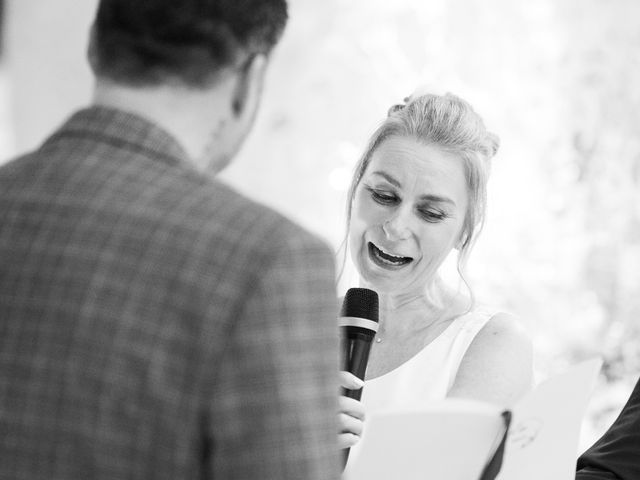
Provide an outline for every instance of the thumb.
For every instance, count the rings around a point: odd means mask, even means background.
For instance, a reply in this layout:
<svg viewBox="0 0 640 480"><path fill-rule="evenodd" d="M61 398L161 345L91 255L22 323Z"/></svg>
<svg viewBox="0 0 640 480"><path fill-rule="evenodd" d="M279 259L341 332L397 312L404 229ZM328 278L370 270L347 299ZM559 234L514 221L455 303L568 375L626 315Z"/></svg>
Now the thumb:
<svg viewBox="0 0 640 480"><path fill-rule="evenodd" d="M349 372L345 371L340 371L340 385L345 388L352 390L356 390L362 388L364 385L364 381L360 379L353 374Z"/></svg>

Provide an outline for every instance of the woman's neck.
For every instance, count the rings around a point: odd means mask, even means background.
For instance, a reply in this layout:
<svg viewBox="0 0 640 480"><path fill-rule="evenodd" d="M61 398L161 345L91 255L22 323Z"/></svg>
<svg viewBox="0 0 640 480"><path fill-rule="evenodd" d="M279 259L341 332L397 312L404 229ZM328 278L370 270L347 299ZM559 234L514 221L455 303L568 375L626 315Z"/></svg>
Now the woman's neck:
<svg viewBox="0 0 640 480"><path fill-rule="evenodd" d="M454 307L454 296L443 284L439 279L435 279L426 287L417 292L411 293L399 292L379 293L380 332L385 331L388 335L391 331L401 334L406 334L426 329L444 319L449 317L448 313Z"/></svg>

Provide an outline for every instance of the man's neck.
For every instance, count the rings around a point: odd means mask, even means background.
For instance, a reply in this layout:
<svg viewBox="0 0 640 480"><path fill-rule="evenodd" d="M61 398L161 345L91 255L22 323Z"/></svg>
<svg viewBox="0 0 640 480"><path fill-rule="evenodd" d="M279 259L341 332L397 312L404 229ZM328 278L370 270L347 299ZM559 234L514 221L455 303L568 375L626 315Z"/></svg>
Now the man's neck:
<svg viewBox="0 0 640 480"><path fill-rule="evenodd" d="M229 93L224 89L229 87L222 83L213 88L204 90L175 86L143 87L135 88L100 79L96 82L92 104L118 109L136 114L156 124L174 136L187 153L190 160L201 170L208 168L203 154L213 135L224 126L226 120L230 114Z"/></svg>

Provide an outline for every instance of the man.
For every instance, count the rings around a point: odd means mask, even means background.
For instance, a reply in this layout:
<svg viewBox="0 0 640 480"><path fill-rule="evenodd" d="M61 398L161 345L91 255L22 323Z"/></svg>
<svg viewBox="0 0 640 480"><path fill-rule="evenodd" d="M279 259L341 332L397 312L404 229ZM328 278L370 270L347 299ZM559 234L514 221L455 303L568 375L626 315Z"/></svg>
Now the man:
<svg viewBox="0 0 640 480"><path fill-rule="evenodd" d="M576 480L635 480L640 479L640 380L636 385L627 403L614 423L595 444L579 457L577 468Z"/></svg>
<svg viewBox="0 0 640 480"><path fill-rule="evenodd" d="M193 478L242 479L326 479L340 476L337 438L338 340L332 256L326 245L271 210L252 202L212 178L230 161L250 129L259 102L268 55L282 33L287 17L285 0L101 0L92 32L88 55L97 80L93 107L77 112L38 149L0 168L0 479L170 479Z"/></svg>

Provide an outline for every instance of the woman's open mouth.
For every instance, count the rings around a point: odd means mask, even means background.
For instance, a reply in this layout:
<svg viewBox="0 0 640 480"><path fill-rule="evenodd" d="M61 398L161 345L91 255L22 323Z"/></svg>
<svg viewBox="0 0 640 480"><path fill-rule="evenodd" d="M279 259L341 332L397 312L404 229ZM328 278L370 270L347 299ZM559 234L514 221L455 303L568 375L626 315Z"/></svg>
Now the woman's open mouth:
<svg viewBox="0 0 640 480"><path fill-rule="evenodd" d="M410 257L399 256L386 252L377 247L373 243L369 242L368 244L369 256L375 264L384 268L395 267L401 267L408 264L414 260Z"/></svg>

